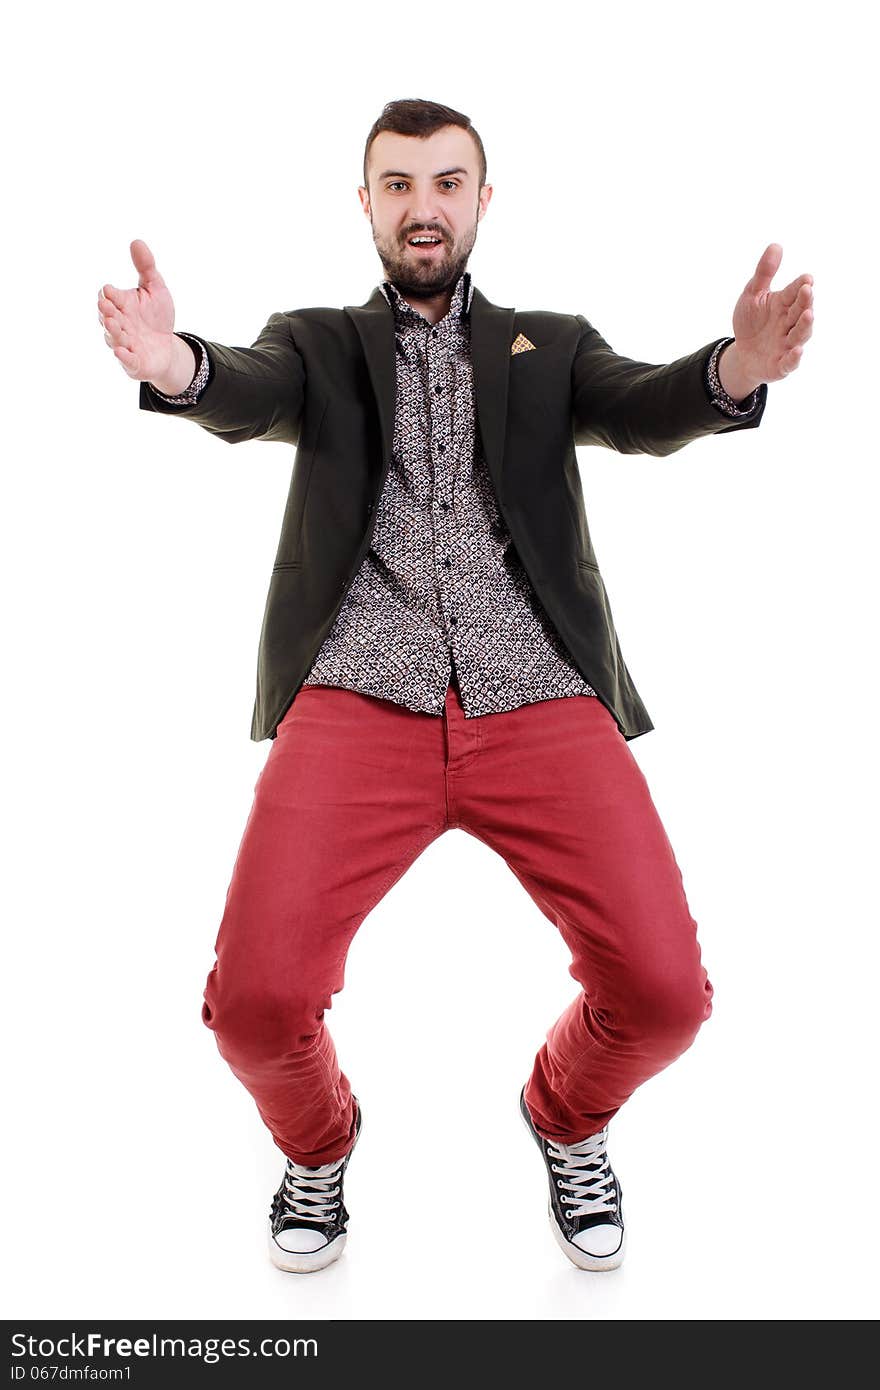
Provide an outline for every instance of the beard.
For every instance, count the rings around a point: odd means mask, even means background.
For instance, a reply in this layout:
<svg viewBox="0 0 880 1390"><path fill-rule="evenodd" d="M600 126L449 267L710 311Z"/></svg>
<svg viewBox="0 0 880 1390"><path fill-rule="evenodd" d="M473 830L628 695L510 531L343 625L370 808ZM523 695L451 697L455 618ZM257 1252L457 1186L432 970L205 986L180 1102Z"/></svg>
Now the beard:
<svg viewBox="0 0 880 1390"><path fill-rule="evenodd" d="M450 244L448 232L438 230L433 233L442 237L444 246L430 257L415 251L397 236L379 237L373 227L374 243L386 276L401 293L417 298L432 298L453 288L464 271L476 239L477 225L475 221L473 228L457 243Z"/></svg>

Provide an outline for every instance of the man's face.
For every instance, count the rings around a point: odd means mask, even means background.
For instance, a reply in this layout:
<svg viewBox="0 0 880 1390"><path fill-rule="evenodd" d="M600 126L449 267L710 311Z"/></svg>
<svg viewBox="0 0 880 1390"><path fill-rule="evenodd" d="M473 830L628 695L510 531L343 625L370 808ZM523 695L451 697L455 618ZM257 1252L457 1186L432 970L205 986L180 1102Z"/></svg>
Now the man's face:
<svg viewBox="0 0 880 1390"><path fill-rule="evenodd" d="M489 184L479 189L478 153L471 134L457 126L446 126L425 139L383 131L373 140L368 161L368 187L358 189L364 211L370 218L374 242L387 277L403 294L428 299L451 289L465 268L476 238L478 222L484 214L493 190ZM412 245L411 238L419 234L435 236L440 240L436 246Z"/></svg>

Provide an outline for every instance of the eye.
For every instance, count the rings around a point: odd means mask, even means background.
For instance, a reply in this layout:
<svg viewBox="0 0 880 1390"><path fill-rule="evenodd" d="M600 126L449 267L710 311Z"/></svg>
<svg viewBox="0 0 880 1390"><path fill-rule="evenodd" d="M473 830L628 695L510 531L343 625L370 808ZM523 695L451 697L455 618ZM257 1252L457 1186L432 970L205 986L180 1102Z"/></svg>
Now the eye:
<svg viewBox="0 0 880 1390"><path fill-rule="evenodd" d="M396 181L386 186L390 192L394 188L406 186L404 181ZM458 181L454 179L447 179L440 182L450 185L453 189L457 189L459 185Z"/></svg>

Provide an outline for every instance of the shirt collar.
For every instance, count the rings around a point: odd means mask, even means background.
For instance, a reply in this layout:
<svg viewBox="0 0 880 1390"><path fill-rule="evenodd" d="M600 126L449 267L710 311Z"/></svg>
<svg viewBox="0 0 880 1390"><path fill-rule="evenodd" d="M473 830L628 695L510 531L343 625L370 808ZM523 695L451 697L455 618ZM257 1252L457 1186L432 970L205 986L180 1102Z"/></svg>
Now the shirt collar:
<svg viewBox="0 0 880 1390"><path fill-rule="evenodd" d="M394 311L396 321L401 325L418 326L425 326L429 321L402 296L393 281L385 279L379 287ZM440 321L464 319L469 315L474 287L470 271L464 270L458 280L454 288L447 315Z"/></svg>

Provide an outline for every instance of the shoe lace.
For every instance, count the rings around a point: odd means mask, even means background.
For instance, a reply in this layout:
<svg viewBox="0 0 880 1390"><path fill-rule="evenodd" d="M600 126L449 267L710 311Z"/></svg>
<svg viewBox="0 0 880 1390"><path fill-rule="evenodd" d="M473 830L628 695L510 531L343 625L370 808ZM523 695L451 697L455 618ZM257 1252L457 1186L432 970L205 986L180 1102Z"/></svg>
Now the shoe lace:
<svg viewBox="0 0 880 1390"><path fill-rule="evenodd" d="M548 1155L559 1162L551 1162L551 1170L565 1176L557 1179L557 1186L568 1191L566 1217L572 1219L604 1212L616 1212L618 1206L615 1193L614 1178L605 1148L607 1132L606 1128L578 1143L567 1145L557 1141L548 1140Z"/></svg>
<svg viewBox="0 0 880 1390"><path fill-rule="evenodd" d="M288 1156L281 1195L284 1214L324 1222L332 1220L334 1210L340 1206L340 1200L330 1200L341 1192L341 1184L333 1186L339 1176L342 1159L317 1167L309 1167L297 1164Z"/></svg>

